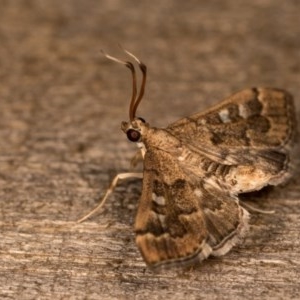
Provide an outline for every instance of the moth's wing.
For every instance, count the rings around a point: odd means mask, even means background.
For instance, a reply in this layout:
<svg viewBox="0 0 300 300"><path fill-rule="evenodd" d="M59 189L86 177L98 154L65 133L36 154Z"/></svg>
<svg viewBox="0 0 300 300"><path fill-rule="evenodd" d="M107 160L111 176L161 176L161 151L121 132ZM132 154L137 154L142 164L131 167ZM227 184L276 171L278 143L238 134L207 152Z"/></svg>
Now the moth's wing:
<svg viewBox="0 0 300 300"><path fill-rule="evenodd" d="M292 96L288 93L282 90L266 88L255 88L244 90L231 96L209 110L180 120L167 127L167 131L174 135L192 151L207 158L212 162L229 166L238 166L239 172L236 172L234 181L241 179L244 183L245 176L239 177L241 174L246 175L257 171L257 184L249 188L247 184L240 184L236 190L243 192L258 189L268 184L277 184L284 181L289 177L290 169L289 151L296 134L296 126L295 111Z"/></svg>
<svg viewBox="0 0 300 300"><path fill-rule="evenodd" d="M167 127L167 130L173 134L181 140L187 141L196 147L200 145L212 148L220 147L225 150L229 148L235 150L250 148L257 149L283 148L292 141L296 130L295 110L292 96L287 92L279 89L263 88L244 89L243 90L227 98L215 106L208 110L180 120Z"/></svg>
<svg viewBox="0 0 300 300"><path fill-rule="evenodd" d="M238 241L247 228L248 213L238 205L238 200L225 191L199 177L197 184L192 182L187 175L183 173L175 158L163 151L149 149L145 155L144 166L143 189L135 223L136 241L138 247L147 264L153 268L181 264L193 264L204 259L210 255L222 255L229 251Z"/></svg>

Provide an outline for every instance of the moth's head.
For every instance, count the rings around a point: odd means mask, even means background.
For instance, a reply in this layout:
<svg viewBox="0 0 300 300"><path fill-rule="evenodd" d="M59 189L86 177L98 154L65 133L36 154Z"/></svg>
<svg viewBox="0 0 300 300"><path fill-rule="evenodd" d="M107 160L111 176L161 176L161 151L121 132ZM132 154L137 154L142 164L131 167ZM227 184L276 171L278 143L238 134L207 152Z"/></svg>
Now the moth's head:
<svg viewBox="0 0 300 300"><path fill-rule="evenodd" d="M136 118L132 121L131 122L127 122L123 121L121 124L121 129L127 136L128 140L129 140L132 142L141 142L143 136L147 130L149 125L146 122L143 118Z"/></svg>
<svg viewBox="0 0 300 300"><path fill-rule="evenodd" d="M132 62L128 61L123 61L111 56L104 53L107 58L121 64L125 65L131 71L132 77L132 95L129 107L129 122L122 122L121 128L126 134L129 140L133 142L137 142L141 141L143 134L148 127L148 125L144 119L136 117L136 112L139 105L143 97L145 88L147 71L147 67L135 56L131 53L124 49L123 49L125 53L136 61L143 75L140 90L137 96L137 85L136 74L134 66Z"/></svg>

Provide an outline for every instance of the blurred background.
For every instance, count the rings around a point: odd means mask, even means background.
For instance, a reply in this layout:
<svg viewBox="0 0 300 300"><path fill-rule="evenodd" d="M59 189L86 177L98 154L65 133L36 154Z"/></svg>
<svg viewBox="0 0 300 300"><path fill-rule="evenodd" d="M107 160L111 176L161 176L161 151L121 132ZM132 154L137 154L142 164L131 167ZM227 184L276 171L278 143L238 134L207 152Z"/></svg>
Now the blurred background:
<svg viewBox="0 0 300 300"><path fill-rule="evenodd" d="M256 86L268 86L286 89L294 95L298 112L300 104L299 80L300 76L300 1L256 0L251 1L231 0L191 1L79 0L0 0L0 198L3 247L1 253L20 253L25 256L37 246L38 239L34 239L44 225L34 231L32 226L26 229L25 223L45 221L74 221L93 208L115 174L128 171L129 162L135 151L135 146L129 143L120 129L120 122L128 120L128 109L131 92L131 77L127 69L106 59L101 53L101 49L121 59L127 58L117 44L120 44L141 59L148 67L148 79L145 97L138 110L138 115L144 118L154 126L164 127L180 118L205 109L233 93L244 88ZM108 201L105 217L92 219L99 224L107 224L108 219L128 230L119 237L131 240L126 250L121 251L128 262L142 261L135 247L132 227L141 184L124 185L117 189L113 200ZM23 277L28 273L11 271L32 263L30 258L23 260L8 261L1 271L6 277L8 273ZM78 244L82 237L74 233L72 238L65 232L60 232L58 237L68 242L81 253L88 250L88 242ZM33 236L34 244L26 249L22 245L30 243L26 240L19 243L19 230ZM57 250L47 250L54 238L44 241L40 236L40 243L44 243L43 253L53 257ZM14 280L10 279L5 284L13 287L11 291L19 290L14 285ZM66 263L65 272L72 272L74 265ZM213 279L207 287L208 294L217 277L207 277ZM53 267L49 261L43 268L51 271ZM57 276L61 266L57 264L53 277ZM264 276L262 270L257 266L257 276ZM291 281L299 275L295 274L287 276ZM102 266L103 274L110 271ZM119 226L111 236L116 236ZM56 249L61 249L63 244L58 244ZM125 263L122 273L128 267ZM35 269L38 278L40 273Z"/></svg>

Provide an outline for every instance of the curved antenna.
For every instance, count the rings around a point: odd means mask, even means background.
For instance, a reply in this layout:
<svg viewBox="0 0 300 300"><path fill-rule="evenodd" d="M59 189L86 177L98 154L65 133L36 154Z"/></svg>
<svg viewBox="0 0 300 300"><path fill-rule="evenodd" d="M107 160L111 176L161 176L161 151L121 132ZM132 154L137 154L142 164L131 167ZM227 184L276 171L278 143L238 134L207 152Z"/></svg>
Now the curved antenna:
<svg viewBox="0 0 300 300"><path fill-rule="evenodd" d="M111 60L126 66L128 68L129 68L132 74L132 95L129 108L129 115L130 121L133 121L135 117L135 113L136 109L134 109L136 101L135 101L137 94L137 85L136 74L134 66L131 62L127 61L123 61L116 58L107 54L102 50L101 49L102 54L107 58ZM141 91L140 93L138 98L140 97Z"/></svg>
<svg viewBox="0 0 300 300"><path fill-rule="evenodd" d="M140 61L137 57L130 52L123 48L119 45L125 53L132 57L138 64L141 71L143 75L142 80L140 91L138 97L135 102L132 108L131 114L135 117L136 111L143 97L145 89L147 73L147 68L145 64Z"/></svg>

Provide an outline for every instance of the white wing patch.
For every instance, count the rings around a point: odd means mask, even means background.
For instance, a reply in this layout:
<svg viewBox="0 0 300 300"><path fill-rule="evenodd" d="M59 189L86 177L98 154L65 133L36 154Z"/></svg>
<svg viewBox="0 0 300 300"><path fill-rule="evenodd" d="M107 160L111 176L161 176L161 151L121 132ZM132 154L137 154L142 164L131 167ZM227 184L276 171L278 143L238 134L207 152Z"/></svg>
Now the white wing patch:
<svg viewBox="0 0 300 300"><path fill-rule="evenodd" d="M239 116L240 116L245 119L246 119L250 116L249 111L249 109L242 104L240 104L239 106L238 104Z"/></svg>
<svg viewBox="0 0 300 300"><path fill-rule="evenodd" d="M230 116L229 118L229 113L228 109L223 109L218 112L220 113L218 113L223 123L227 123L231 121Z"/></svg>
<svg viewBox="0 0 300 300"><path fill-rule="evenodd" d="M195 189L194 192L195 195L199 197L202 197L203 195L202 191L199 189Z"/></svg>
<svg viewBox="0 0 300 300"><path fill-rule="evenodd" d="M162 206L164 206L166 203L165 198L162 196L158 196L154 193L152 193L152 201L154 201L157 205Z"/></svg>

